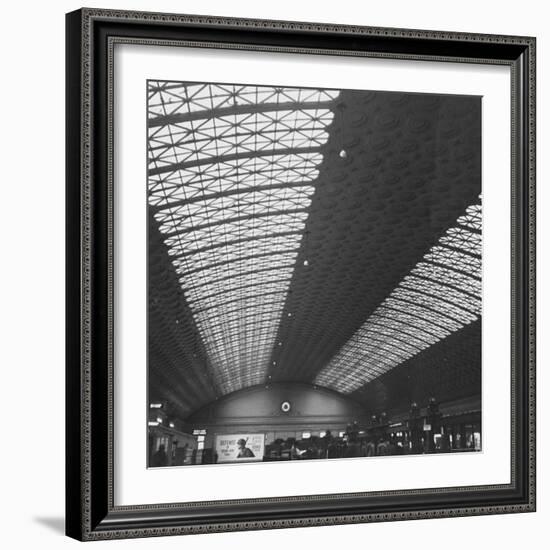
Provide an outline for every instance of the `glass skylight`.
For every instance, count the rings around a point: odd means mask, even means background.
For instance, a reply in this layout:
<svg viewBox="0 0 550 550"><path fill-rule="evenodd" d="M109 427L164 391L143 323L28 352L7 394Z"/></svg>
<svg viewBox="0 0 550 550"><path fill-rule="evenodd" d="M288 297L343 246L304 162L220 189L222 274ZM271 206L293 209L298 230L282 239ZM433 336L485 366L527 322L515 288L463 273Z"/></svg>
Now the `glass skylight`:
<svg viewBox="0 0 550 550"><path fill-rule="evenodd" d="M481 204L469 206L465 214L458 218L456 226L448 230L387 298L382 303L328 364L318 374L315 383L345 393L351 393L478 318L481 314Z"/></svg>
<svg viewBox="0 0 550 550"><path fill-rule="evenodd" d="M328 129L334 117L333 107L339 91L252 86L192 84L150 81L148 91L149 140L149 200L188 303L191 308L219 390L223 394L264 382L288 291L323 156L320 150L329 138Z"/></svg>

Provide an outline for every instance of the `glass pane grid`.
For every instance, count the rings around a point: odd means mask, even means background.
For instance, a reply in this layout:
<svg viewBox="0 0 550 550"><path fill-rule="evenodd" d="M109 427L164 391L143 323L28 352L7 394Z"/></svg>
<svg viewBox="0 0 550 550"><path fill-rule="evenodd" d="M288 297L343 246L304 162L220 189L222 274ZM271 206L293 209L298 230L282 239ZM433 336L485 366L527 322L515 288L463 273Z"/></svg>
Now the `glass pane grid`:
<svg viewBox="0 0 550 550"><path fill-rule="evenodd" d="M317 376L315 383L345 393L352 392L468 324L478 319L481 314L481 203L467 207L466 213L458 218L456 227L450 228L366 321Z"/></svg>
<svg viewBox="0 0 550 550"><path fill-rule="evenodd" d="M219 391L223 394L251 385L262 383L265 378L302 238L319 166L323 159L321 147L326 144L333 119L333 103L339 91L231 85L185 84L170 82L151 82L149 86L149 201L194 317Z"/></svg>

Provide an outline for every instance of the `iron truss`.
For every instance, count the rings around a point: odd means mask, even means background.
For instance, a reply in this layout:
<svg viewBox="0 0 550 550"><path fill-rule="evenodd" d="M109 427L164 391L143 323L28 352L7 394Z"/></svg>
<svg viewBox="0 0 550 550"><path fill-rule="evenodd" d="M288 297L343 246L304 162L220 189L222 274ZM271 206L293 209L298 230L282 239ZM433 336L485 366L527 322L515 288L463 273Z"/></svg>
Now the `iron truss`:
<svg viewBox="0 0 550 550"><path fill-rule="evenodd" d="M327 143L338 91L326 90L150 81L148 85L148 191L149 201L199 332L218 392L224 394L265 381L315 187L319 166L323 160L322 148Z"/></svg>
<svg viewBox="0 0 550 550"><path fill-rule="evenodd" d="M458 218L456 225L448 230L364 323L326 366L318 373L315 383L344 393L353 392L446 337L478 319L481 314L481 203L467 207L466 213Z"/></svg>

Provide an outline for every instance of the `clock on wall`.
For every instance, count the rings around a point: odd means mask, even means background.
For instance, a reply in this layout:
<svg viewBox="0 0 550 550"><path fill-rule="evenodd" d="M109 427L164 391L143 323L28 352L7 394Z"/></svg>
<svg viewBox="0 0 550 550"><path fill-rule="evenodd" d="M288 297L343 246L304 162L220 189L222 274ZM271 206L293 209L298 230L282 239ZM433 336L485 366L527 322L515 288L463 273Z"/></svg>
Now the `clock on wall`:
<svg viewBox="0 0 550 550"><path fill-rule="evenodd" d="M281 408L282 412L287 413L291 410L291 405L289 401L283 401L281 404Z"/></svg>

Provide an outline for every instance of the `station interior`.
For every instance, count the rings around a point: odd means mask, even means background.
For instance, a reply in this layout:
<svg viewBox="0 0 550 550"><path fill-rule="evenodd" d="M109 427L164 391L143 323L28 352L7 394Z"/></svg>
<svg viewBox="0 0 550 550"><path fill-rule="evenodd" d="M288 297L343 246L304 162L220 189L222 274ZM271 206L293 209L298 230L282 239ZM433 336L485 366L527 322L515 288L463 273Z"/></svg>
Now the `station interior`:
<svg viewBox="0 0 550 550"><path fill-rule="evenodd" d="M482 322L481 97L472 96L162 81L148 81L148 395L148 467L188 466L245 461L275 461L480 451L482 447L481 413L482 393Z"/></svg>

